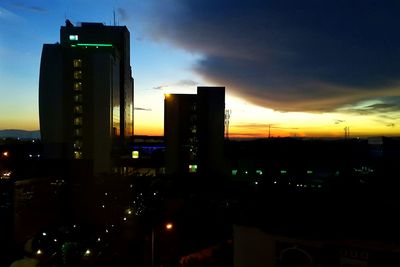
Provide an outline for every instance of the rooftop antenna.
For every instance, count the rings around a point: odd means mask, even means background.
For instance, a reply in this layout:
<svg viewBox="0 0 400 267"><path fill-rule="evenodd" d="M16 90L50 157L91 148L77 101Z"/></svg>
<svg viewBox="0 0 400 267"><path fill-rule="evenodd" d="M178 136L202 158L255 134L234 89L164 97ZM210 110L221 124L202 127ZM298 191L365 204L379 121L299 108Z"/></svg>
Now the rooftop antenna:
<svg viewBox="0 0 400 267"><path fill-rule="evenodd" d="M115 11L115 7L113 10L113 16L114 26L116 26L116 22Z"/></svg>

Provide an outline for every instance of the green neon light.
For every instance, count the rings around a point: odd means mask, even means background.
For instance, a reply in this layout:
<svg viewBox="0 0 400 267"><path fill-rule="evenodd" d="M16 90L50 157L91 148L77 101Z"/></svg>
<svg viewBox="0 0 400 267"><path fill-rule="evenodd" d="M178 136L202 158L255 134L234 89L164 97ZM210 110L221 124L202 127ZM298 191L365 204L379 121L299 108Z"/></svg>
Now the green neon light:
<svg viewBox="0 0 400 267"><path fill-rule="evenodd" d="M76 47L76 45L72 44L71 47Z"/></svg>
<svg viewBox="0 0 400 267"><path fill-rule="evenodd" d="M75 45L80 46L90 46L94 47L92 46L97 47L111 47L114 45L110 44L104 44L88 43L78 43Z"/></svg>

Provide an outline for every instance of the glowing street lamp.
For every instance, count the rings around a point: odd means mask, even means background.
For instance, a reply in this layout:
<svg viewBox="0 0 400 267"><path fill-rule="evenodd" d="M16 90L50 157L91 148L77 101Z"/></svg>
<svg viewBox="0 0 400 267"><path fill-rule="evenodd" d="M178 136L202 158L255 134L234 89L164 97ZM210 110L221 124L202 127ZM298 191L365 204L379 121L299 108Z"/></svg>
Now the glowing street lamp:
<svg viewBox="0 0 400 267"><path fill-rule="evenodd" d="M154 267L155 265L155 255L154 251L155 237L155 231L153 226L151 236L151 266ZM164 227L166 231L171 231L174 227L173 223L169 222L164 224Z"/></svg>
<svg viewBox="0 0 400 267"><path fill-rule="evenodd" d="M173 228L173 224L171 223L166 223L165 225L165 229L168 230L172 230Z"/></svg>

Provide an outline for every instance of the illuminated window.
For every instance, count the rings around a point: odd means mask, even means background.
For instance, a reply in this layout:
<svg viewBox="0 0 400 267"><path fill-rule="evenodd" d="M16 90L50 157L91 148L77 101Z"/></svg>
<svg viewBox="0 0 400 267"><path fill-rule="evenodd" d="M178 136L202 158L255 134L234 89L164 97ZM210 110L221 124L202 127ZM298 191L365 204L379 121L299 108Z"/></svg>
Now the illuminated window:
<svg viewBox="0 0 400 267"><path fill-rule="evenodd" d="M189 165L189 173L196 173L197 171L197 165Z"/></svg>
<svg viewBox="0 0 400 267"><path fill-rule="evenodd" d="M82 67L82 59L74 59L73 61L73 65L75 68L79 68Z"/></svg>
<svg viewBox="0 0 400 267"><path fill-rule="evenodd" d="M282 174L286 174L288 172L285 170L281 170L280 173Z"/></svg>
<svg viewBox="0 0 400 267"><path fill-rule="evenodd" d="M262 175L263 174L262 170L256 170L256 172L258 175Z"/></svg>
<svg viewBox="0 0 400 267"><path fill-rule="evenodd" d="M82 95L83 94L78 94L74 96L74 101L77 102L82 102L82 98L83 100Z"/></svg>
<svg viewBox="0 0 400 267"><path fill-rule="evenodd" d="M233 176L237 175L238 170L232 170L232 174Z"/></svg>
<svg viewBox="0 0 400 267"><path fill-rule="evenodd" d="M77 79L82 79L82 71L81 70L77 70L75 71L74 72L74 78Z"/></svg>
<svg viewBox="0 0 400 267"><path fill-rule="evenodd" d="M76 117L74 120L74 124L75 126L79 126L82 125L83 119L82 117Z"/></svg>
<svg viewBox="0 0 400 267"><path fill-rule="evenodd" d="M80 151L74 151L74 158L77 159L81 159L82 157L82 152Z"/></svg>
<svg viewBox="0 0 400 267"><path fill-rule="evenodd" d="M83 108L82 105L78 105L74 106L74 113L77 114L81 114L83 112Z"/></svg>
<svg viewBox="0 0 400 267"><path fill-rule="evenodd" d="M72 41L78 41L78 35L69 35L69 40Z"/></svg>
<svg viewBox="0 0 400 267"><path fill-rule="evenodd" d="M132 151L132 158L135 159L139 158L139 151Z"/></svg>
<svg viewBox="0 0 400 267"><path fill-rule="evenodd" d="M74 145L73 145L75 150L81 150L82 148L82 141L80 140L76 140L74 141Z"/></svg>
<svg viewBox="0 0 400 267"><path fill-rule="evenodd" d="M75 82L74 85L74 90L79 91L83 90L82 89L82 82Z"/></svg>
<svg viewBox="0 0 400 267"><path fill-rule="evenodd" d="M191 131L192 133L196 133L197 132L197 128L194 124L194 126L192 126Z"/></svg>
<svg viewBox="0 0 400 267"><path fill-rule="evenodd" d="M311 170L307 170L307 174L313 174L313 171Z"/></svg>
<svg viewBox="0 0 400 267"><path fill-rule="evenodd" d="M74 129L74 134L77 138L78 137L82 136L82 129Z"/></svg>

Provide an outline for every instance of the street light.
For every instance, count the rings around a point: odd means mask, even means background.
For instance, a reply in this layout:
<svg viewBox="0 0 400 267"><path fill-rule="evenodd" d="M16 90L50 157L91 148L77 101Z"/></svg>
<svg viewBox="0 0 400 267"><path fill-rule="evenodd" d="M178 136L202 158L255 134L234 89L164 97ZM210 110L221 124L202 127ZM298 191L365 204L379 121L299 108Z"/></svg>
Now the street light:
<svg viewBox="0 0 400 267"><path fill-rule="evenodd" d="M155 259L154 247L155 243L155 233L154 226L152 227L151 240L151 266L154 267ZM168 222L164 224L164 227L166 231L171 231L174 227L174 226L172 222Z"/></svg>

